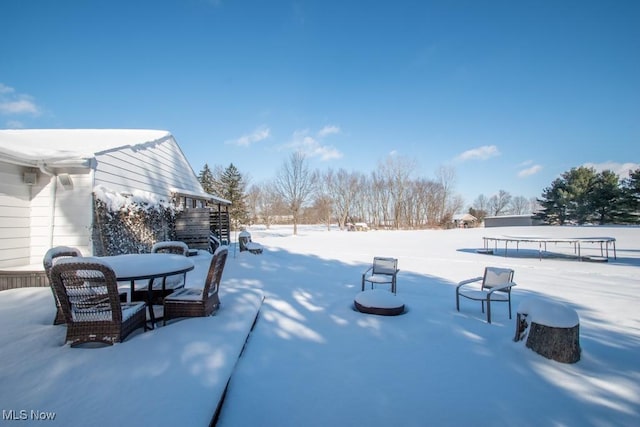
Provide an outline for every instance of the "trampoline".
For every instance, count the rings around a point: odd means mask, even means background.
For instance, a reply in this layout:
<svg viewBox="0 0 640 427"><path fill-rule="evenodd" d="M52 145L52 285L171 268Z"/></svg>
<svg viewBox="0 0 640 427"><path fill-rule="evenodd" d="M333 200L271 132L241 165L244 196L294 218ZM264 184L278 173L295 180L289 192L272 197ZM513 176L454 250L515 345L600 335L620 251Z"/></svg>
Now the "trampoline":
<svg viewBox="0 0 640 427"><path fill-rule="evenodd" d="M581 252L581 245L585 243L592 244L600 244L600 257L586 257L584 258L593 261L608 261L609 257L609 247L612 246L614 259L617 259L616 248L615 243L616 239L612 237L578 237L558 238L538 236L522 236L510 235L512 236L502 235L504 236L483 237L484 245L484 249L477 252L482 253L494 253L490 248L490 242L493 242L495 251L497 251L499 242L504 242L505 258L508 254L508 244L515 243L517 251L521 242L529 242L538 243L539 258L542 259L543 248L547 253L547 243L566 243L573 245L574 251L579 261L583 260Z"/></svg>

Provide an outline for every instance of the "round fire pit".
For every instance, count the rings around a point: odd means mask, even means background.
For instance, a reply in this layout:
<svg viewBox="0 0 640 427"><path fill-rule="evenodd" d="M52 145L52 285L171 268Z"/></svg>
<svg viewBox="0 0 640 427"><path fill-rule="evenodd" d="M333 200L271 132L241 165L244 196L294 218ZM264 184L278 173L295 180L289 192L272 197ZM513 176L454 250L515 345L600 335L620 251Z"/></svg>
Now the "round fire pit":
<svg viewBox="0 0 640 427"><path fill-rule="evenodd" d="M357 310L363 313L387 316L393 316L402 314L405 308L404 303L399 297L386 290L376 289L372 289L361 292L357 294L354 300L354 304Z"/></svg>

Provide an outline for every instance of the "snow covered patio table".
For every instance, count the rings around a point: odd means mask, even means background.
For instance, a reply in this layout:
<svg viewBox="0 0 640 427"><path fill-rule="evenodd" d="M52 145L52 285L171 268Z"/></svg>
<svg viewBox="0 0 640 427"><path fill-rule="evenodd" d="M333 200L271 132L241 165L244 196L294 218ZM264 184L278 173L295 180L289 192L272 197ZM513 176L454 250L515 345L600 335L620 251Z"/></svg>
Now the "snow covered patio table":
<svg viewBox="0 0 640 427"><path fill-rule="evenodd" d="M172 254L160 253L145 253L141 254L129 254L100 257L97 258L109 265L115 272L117 280L123 282L130 282L129 295L129 300L133 300L136 289L135 284L136 280L148 280L148 285L145 293L145 300L148 306L151 329L155 327L156 320L160 320L160 317L156 318L153 306L153 299L155 290L154 283L155 279L162 279L162 283L159 291L163 298L168 290L173 290L167 287L166 281L167 277L178 275L184 275L195 268L194 262L185 256Z"/></svg>

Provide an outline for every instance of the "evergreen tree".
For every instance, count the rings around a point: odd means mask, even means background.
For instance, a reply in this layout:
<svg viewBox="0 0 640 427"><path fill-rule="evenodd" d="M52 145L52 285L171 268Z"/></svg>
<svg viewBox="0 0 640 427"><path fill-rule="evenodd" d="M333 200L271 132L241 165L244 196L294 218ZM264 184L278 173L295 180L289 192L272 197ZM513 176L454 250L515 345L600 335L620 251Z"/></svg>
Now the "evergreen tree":
<svg viewBox="0 0 640 427"><path fill-rule="evenodd" d="M211 194L215 194L214 177L207 163L203 167L198 176L198 179L202 186L203 190L207 193Z"/></svg>
<svg viewBox="0 0 640 427"><path fill-rule="evenodd" d="M564 173L561 177L564 179L568 195L568 202L569 217L579 224L583 224L589 221L593 214L593 201L592 199L593 191L597 178L597 174L594 168L580 166L582 167L573 168L569 171Z"/></svg>
<svg viewBox="0 0 640 427"><path fill-rule="evenodd" d="M541 199L537 199L542 208L534 217L543 220L551 224L556 224L563 225L568 221L574 221L580 224L586 223L593 214L593 207L594 205L592 200L593 190L597 176L594 168L578 167L562 174L560 178L554 180L551 186L544 189Z"/></svg>
<svg viewBox="0 0 640 427"><path fill-rule="evenodd" d="M543 191L541 199L536 199L542 208L533 217L550 224L564 225L569 218L568 210L569 198L565 182L562 178L558 178L553 181L550 187L546 187Z"/></svg>
<svg viewBox="0 0 640 427"><path fill-rule="evenodd" d="M633 171L629 171L629 177L622 181L621 188L621 215L620 219L624 222L631 223L640 223L640 168Z"/></svg>
<svg viewBox="0 0 640 427"><path fill-rule="evenodd" d="M229 213L233 224L248 224L248 212L245 180L239 170L231 163L221 174L217 179L217 183L219 188L217 195L231 202Z"/></svg>
<svg viewBox="0 0 640 427"><path fill-rule="evenodd" d="M579 224L583 224L587 222L596 222L600 224L611 223L640 223L640 169L629 172L629 177L621 182L617 174L610 170L605 170L596 174L595 168L579 167L564 173L543 191L542 198L537 200L541 207L534 217L548 223L562 225L570 221Z"/></svg>
<svg viewBox="0 0 640 427"><path fill-rule="evenodd" d="M621 207L622 195L618 176L613 172L609 170L604 170L597 175L590 190L588 195L589 203L589 209L594 220L602 225L607 223L612 222L621 217L622 214L620 210Z"/></svg>

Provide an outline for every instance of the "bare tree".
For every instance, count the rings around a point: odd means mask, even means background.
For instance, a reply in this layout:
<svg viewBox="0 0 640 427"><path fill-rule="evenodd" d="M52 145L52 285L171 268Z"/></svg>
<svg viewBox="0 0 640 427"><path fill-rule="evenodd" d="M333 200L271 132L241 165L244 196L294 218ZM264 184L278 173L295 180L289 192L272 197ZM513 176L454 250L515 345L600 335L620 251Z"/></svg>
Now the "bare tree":
<svg viewBox="0 0 640 427"><path fill-rule="evenodd" d="M260 187L254 184L255 185L251 185L247 192L247 196L246 200L247 202L248 216L251 224L258 222L259 216L259 203L262 196Z"/></svg>
<svg viewBox="0 0 640 427"><path fill-rule="evenodd" d="M448 227L452 223L454 215L458 212L462 211L464 204L464 200L461 195L457 194L451 194L448 199L444 218L443 219L443 223Z"/></svg>
<svg viewBox="0 0 640 427"><path fill-rule="evenodd" d="M499 192L497 195L493 195L489 200L489 205L490 213L494 216L498 216L506 213L506 208L510 205L512 197L507 191L503 190L499 190Z"/></svg>
<svg viewBox="0 0 640 427"><path fill-rule="evenodd" d="M406 218L403 216L404 206L407 201L407 190L409 186L409 178L415 169L415 163L412 159L408 158L390 155L386 158L385 162L380 164L379 168L382 173L390 197L392 218L396 229L400 228L406 222Z"/></svg>
<svg viewBox="0 0 640 427"><path fill-rule="evenodd" d="M327 226L327 231L331 231L332 209L333 203L331 198L327 194L319 193L314 200L311 209L305 209L305 219L315 223L323 223Z"/></svg>
<svg viewBox="0 0 640 427"><path fill-rule="evenodd" d="M515 215L523 215L529 213L531 213L530 204L529 200L523 196L517 196L512 199L509 208L510 212Z"/></svg>
<svg viewBox="0 0 640 427"><path fill-rule="evenodd" d="M426 225L429 227L435 227L439 225L441 221L442 211L442 203L444 190L442 184L434 181L428 181L428 191L424 200L426 212Z"/></svg>
<svg viewBox="0 0 640 427"><path fill-rule="evenodd" d="M538 197L533 197L529 199L530 213L534 213L539 211L542 207L540 203L537 198Z"/></svg>
<svg viewBox="0 0 640 427"><path fill-rule="evenodd" d="M354 197L354 204L355 214L363 221L368 223L372 220L368 215L368 206L369 202L366 196L367 189L369 185L369 181L367 175L357 172L357 189L356 193Z"/></svg>
<svg viewBox="0 0 640 427"><path fill-rule="evenodd" d="M456 177L455 169L451 166L440 166L436 172L436 181L441 185L440 202L440 209L438 221L439 225L443 225L451 220L457 209L460 201L453 199L453 189L455 185Z"/></svg>
<svg viewBox="0 0 640 427"><path fill-rule="evenodd" d="M314 216L319 220L325 223L327 227L327 231L330 231L330 227L335 203L331 195L331 183L333 178L333 174L331 170L329 170L322 175L318 182L315 194L315 199L313 204Z"/></svg>
<svg viewBox="0 0 640 427"><path fill-rule="evenodd" d="M483 219L488 215L489 209L489 201L484 194L480 194L474 201L471 208L470 207L469 213L476 217L480 223L485 220Z"/></svg>
<svg viewBox="0 0 640 427"><path fill-rule="evenodd" d="M484 194L480 194L474 201L472 206L475 210L487 212L489 208L489 201L485 195Z"/></svg>
<svg viewBox="0 0 640 427"><path fill-rule="evenodd" d="M314 175L310 170L304 154L299 152L292 153L288 160L283 163L276 177L275 184L275 188L287 205L289 211L292 215L293 219L293 234L297 236L297 227L299 220L302 207L312 193L314 188Z"/></svg>
<svg viewBox="0 0 640 427"><path fill-rule="evenodd" d="M260 197L258 202L259 206L260 215L268 230L273 222L274 215L279 211L279 207L282 203L281 199L272 181L261 185Z"/></svg>
<svg viewBox="0 0 640 427"><path fill-rule="evenodd" d="M360 176L356 173L349 173L343 169L339 169L336 173L329 171L323 180L328 184L329 191L328 192L333 201L339 227L342 229L350 216L354 216L353 213L354 204L361 185Z"/></svg>
<svg viewBox="0 0 640 427"><path fill-rule="evenodd" d="M372 224L378 229L381 225L386 228L389 224L389 211L388 207L390 198L385 179L381 172L376 170L377 171L372 172L370 181L365 194L369 201L369 208Z"/></svg>

